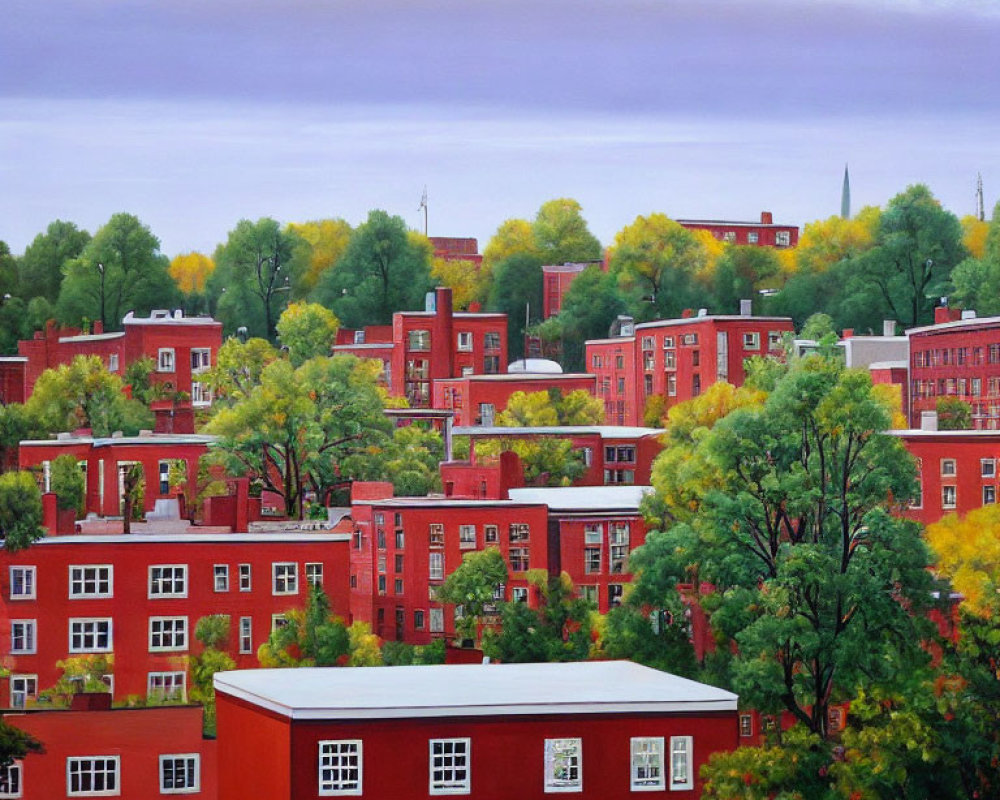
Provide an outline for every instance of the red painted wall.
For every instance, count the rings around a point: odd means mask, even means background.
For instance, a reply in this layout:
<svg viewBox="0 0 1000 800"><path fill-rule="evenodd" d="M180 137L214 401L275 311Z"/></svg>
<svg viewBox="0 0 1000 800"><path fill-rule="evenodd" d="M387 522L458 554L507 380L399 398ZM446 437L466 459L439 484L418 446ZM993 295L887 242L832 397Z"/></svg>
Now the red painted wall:
<svg viewBox="0 0 1000 800"><path fill-rule="evenodd" d="M595 393L595 376L590 374L570 374L508 375L501 378L478 375L474 375L448 380L436 380L433 385L433 408L453 409L455 413L454 423L459 426L485 424L480 417L480 404L493 404L497 416L504 410L511 395L518 391L529 393L548 390L552 388L559 389L564 395L577 390L584 390L591 394Z"/></svg>
<svg viewBox="0 0 1000 800"><path fill-rule="evenodd" d="M762 212L760 223L735 222L718 220L677 220L678 224L690 230L708 230L715 238L738 245L750 245L776 247L794 247L798 244L799 230L797 226L774 224L771 212ZM787 244L778 244L778 232L787 234ZM751 241L751 234L756 234L756 241Z"/></svg>
<svg viewBox="0 0 1000 800"><path fill-rule="evenodd" d="M605 614L615 605L620 604L621 598L612 603L609 594L609 585L622 587L631 582L632 575L626 568L631 551L645 543L646 529L642 516L637 514L596 514L585 516L553 516L558 520L559 534L560 569L569 574L576 587L595 587L598 612ZM619 572L611 572L610 523L623 523L629 526L629 538L624 565ZM587 572L586 549L596 547L585 543L585 529L588 524L600 526L601 536L600 553L601 557L600 568L597 572Z"/></svg>
<svg viewBox="0 0 1000 800"><path fill-rule="evenodd" d="M202 738L202 710L200 706L168 706L100 711L67 711L58 710L4 715L5 721L31 734L43 743L46 752L27 756L22 765L23 800L51 800L67 796L67 756L120 756L121 795L124 799L160 797L159 755L200 753L200 791L187 793L185 797L217 798L216 741Z"/></svg>
<svg viewBox="0 0 1000 800"><path fill-rule="evenodd" d="M217 696L217 731L219 771L218 780L218 800L249 800L253 798L272 800L286 800L291 797L291 727L288 719L219 692ZM318 780L318 765L313 774Z"/></svg>
<svg viewBox="0 0 1000 800"><path fill-rule="evenodd" d="M212 614L228 614L231 618L227 648L240 669L259 666L255 652L271 633L272 615L306 606L305 563L322 563L324 584L333 612L346 617L349 612L348 582L349 562L347 536L335 541L305 541L278 534L261 535L248 543L207 534L205 543L184 541L184 534L163 542L146 541L138 534L131 537L88 537L86 542L67 537L45 539L27 550L12 554L0 551L0 592L8 619L36 620L37 653L8 656L5 665L15 674L37 674L40 691L53 685L61 673L55 662L69 657L69 618L109 618L113 619L114 694L117 699L133 695L147 696L147 672L186 670L188 656L202 650L193 633L198 618ZM113 598L69 599L69 565L109 564L113 566ZM188 648L179 652L149 652L149 618L155 616L188 616ZM188 564L187 597L148 598L150 564ZM36 566L37 599L11 599L10 570L9 565ZM272 565L275 561L298 563L298 592L293 595L272 595ZM252 653L238 654L240 616L252 617ZM215 592L212 572L215 564L229 564L229 591ZM251 564L251 591L240 592L238 564ZM0 627L0 653L10 653L11 625L5 621ZM0 682L0 705L9 701L9 681L3 678Z"/></svg>
<svg viewBox="0 0 1000 800"><path fill-rule="evenodd" d="M4 404L17 403L24 403L27 398L26 377L28 362L21 358L6 358L0 357L0 403Z"/></svg>

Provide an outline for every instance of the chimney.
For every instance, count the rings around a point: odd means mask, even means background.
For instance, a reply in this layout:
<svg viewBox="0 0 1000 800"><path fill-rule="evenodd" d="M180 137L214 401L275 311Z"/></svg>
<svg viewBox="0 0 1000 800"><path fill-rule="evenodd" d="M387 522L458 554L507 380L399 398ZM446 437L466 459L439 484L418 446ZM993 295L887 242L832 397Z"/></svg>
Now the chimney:
<svg viewBox="0 0 1000 800"><path fill-rule="evenodd" d="M93 329L93 334L98 335L104 333L103 320L95 320L92 327Z"/></svg>
<svg viewBox="0 0 1000 800"><path fill-rule="evenodd" d="M454 354L455 346L453 324L452 290L447 287L436 287L434 296L435 304L431 338L431 374L433 378L446 378L457 377L454 373Z"/></svg>
<svg viewBox="0 0 1000 800"><path fill-rule="evenodd" d="M752 299L747 299L745 298L740 300L740 316L752 316Z"/></svg>
<svg viewBox="0 0 1000 800"><path fill-rule="evenodd" d="M762 225L773 225L773 216L772 212L768 211L762 211L761 214L761 221L760 219Z"/></svg>
<svg viewBox="0 0 1000 800"><path fill-rule="evenodd" d="M926 431L938 431L938 414L935 410L921 411L920 429Z"/></svg>
<svg viewBox="0 0 1000 800"><path fill-rule="evenodd" d="M946 306L937 306L935 309L935 315L934 324L941 324L954 321L961 319L962 313L960 309L952 309Z"/></svg>
<svg viewBox="0 0 1000 800"><path fill-rule="evenodd" d="M891 337L895 336L895 332L896 324L895 320L883 320L883 337Z"/></svg>
<svg viewBox="0 0 1000 800"><path fill-rule="evenodd" d="M854 333L854 328L844 328L841 337L843 339L848 339L852 337Z"/></svg>
<svg viewBox="0 0 1000 800"><path fill-rule="evenodd" d="M681 317L683 319L687 319L692 318L694 314L693 309L687 308L682 310Z"/></svg>

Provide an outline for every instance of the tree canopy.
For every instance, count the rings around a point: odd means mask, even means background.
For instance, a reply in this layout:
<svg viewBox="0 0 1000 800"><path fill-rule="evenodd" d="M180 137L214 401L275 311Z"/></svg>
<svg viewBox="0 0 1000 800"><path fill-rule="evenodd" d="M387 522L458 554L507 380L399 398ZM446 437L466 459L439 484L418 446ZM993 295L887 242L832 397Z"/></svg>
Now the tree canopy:
<svg viewBox="0 0 1000 800"><path fill-rule="evenodd" d="M42 525L42 509L41 494L35 478L30 472L14 471L0 474L0 537L3 541L3 548L9 552L14 552L25 549L46 533Z"/></svg>
<svg viewBox="0 0 1000 800"><path fill-rule="evenodd" d="M66 265L80 256L91 238L88 232L78 229L74 223L60 220L56 220L49 224L45 232L38 234L18 261L19 295L27 300L37 297L43 297L51 304L55 304L58 299Z"/></svg>
<svg viewBox="0 0 1000 800"><path fill-rule="evenodd" d="M339 322L334 314L323 306L317 303L295 302L286 307L276 325L276 331L283 347L287 348L290 360L295 367L314 357L330 355L339 327Z"/></svg>

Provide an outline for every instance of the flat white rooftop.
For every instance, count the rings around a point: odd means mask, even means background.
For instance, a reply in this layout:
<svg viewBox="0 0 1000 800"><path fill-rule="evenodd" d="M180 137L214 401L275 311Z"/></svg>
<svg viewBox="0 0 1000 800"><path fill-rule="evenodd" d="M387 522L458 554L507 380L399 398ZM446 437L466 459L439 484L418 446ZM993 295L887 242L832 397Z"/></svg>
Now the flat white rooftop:
<svg viewBox="0 0 1000 800"><path fill-rule="evenodd" d="M551 435L574 436L595 434L607 439L636 439L664 434L666 429L645 427L600 425L590 426L574 426L510 427L490 426L458 426L453 429L453 435L492 436L510 436Z"/></svg>
<svg viewBox="0 0 1000 800"><path fill-rule="evenodd" d="M333 533L327 532L207 533L188 532L182 533L87 534L77 535L48 536L37 540L32 546L51 545L77 545L84 544L101 545L124 544L128 545L157 544L254 544L338 542L351 541L351 535L347 533Z"/></svg>
<svg viewBox="0 0 1000 800"><path fill-rule="evenodd" d="M643 497L652 492L652 486L582 486L580 487L538 487L509 489L510 500L524 503L545 504L553 512L636 511Z"/></svg>
<svg viewBox="0 0 1000 800"><path fill-rule="evenodd" d="M410 666L397 667L266 669L223 672L213 676L216 690L289 718L303 720L413 718L466 716L620 713L664 713L736 711L738 697L730 692L626 661L562 663Z"/></svg>

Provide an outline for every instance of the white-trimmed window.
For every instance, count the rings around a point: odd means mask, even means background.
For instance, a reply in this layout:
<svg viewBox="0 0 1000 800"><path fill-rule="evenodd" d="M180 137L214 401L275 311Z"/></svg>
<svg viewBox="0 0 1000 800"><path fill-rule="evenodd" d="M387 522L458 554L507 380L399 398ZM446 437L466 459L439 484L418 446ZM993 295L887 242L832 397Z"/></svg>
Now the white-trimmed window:
<svg viewBox="0 0 1000 800"><path fill-rule="evenodd" d="M298 593L297 570L298 566L296 562L274 562L272 565L272 595L294 595Z"/></svg>
<svg viewBox="0 0 1000 800"><path fill-rule="evenodd" d="M9 679L10 697L10 704L11 708L25 708L28 700L37 698L37 692L38 682L37 675L19 674L12 674Z"/></svg>
<svg viewBox="0 0 1000 800"><path fill-rule="evenodd" d="M464 331L459 331L457 337L457 350L465 352L472 351L473 349L473 336L472 332Z"/></svg>
<svg viewBox="0 0 1000 800"><path fill-rule="evenodd" d="M213 587L215 592L220 593L229 591L229 566L226 564L215 564L213 567Z"/></svg>
<svg viewBox="0 0 1000 800"><path fill-rule="evenodd" d="M11 637L10 654L34 654L37 650L37 639L36 635L37 625L37 621L33 619L31 620L11 620Z"/></svg>
<svg viewBox="0 0 1000 800"><path fill-rule="evenodd" d="M248 592L252 590L252 568L250 564L243 563L238 565L239 581L239 591L244 592Z"/></svg>
<svg viewBox="0 0 1000 800"><path fill-rule="evenodd" d="M526 603L528 599L528 592L527 587L511 587L511 602L515 603L519 602Z"/></svg>
<svg viewBox="0 0 1000 800"><path fill-rule="evenodd" d="M954 476L957 474L956 459L941 459L941 476Z"/></svg>
<svg viewBox="0 0 1000 800"><path fill-rule="evenodd" d="M422 352L430 350L430 330L412 330L408 332L408 350Z"/></svg>
<svg viewBox="0 0 1000 800"><path fill-rule="evenodd" d="M753 736L753 716L749 713L741 713L739 716L739 733L740 737L747 738Z"/></svg>
<svg viewBox="0 0 1000 800"><path fill-rule="evenodd" d="M239 654L251 654L253 650L252 647L252 617L240 617L239 624Z"/></svg>
<svg viewBox="0 0 1000 800"><path fill-rule="evenodd" d="M149 582L148 595L149 599L169 597L187 597L187 564L173 564L171 565L150 565L149 570Z"/></svg>
<svg viewBox="0 0 1000 800"><path fill-rule="evenodd" d="M107 598L113 596L113 566L109 564L102 565L70 565L69 570L69 599L90 598Z"/></svg>
<svg viewBox="0 0 1000 800"><path fill-rule="evenodd" d="M158 350L157 367L158 372L175 372L175 350L172 348L161 348Z"/></svg>
<svg viewBox="0 0 1000 800"><path fill-rule="evenodd" d="M632 737L631 742L630 783L632 791L650 791L661 790L665 788L664 760L664 737Z"/></svg>
<svg viewBox="0 0 1000 800"><path fill-rule="evenodd" d="M993 485L984 485L982 488L982 501L983 505L996 504L996 487Z"/></svg>
<svg viewBox="0 0 1000 800"><path fill-rule="evenodd" d="M307 585L322 588L323 584L323 564L318 562L305 563L305 577Z"/></svg>
<svg viewBox="0 0 1000 800"><path fill-rule="evenodd" d="M207 385L198 381L192 381L191 388L191 396L192 404L196 406L207 406L211 404L212 399L212 395L211 391Z"/></svg>
<svg viewBox="0 0 1000 800"><path fill-rule="evenodd" d="M545 739L544 748L544 789L545 793L562 792L582 792L582 738L560 738L558 739Z"/></svg>
<svg viewBox="0 0 1000 800"><path fill-rule="evenodd" d="M22 768L20 762L15 762L5 767L0 767L0 798L21 798L23 789L22 776Z"/></svg>
<svg viewBox="0 0 1000 800"><path fill-rule="evenodd" d="M750 231L747 235L747 240L748 244L758 244L759 240L759 233L755 231Z"/></svg>
<svg viewBox="0 0 1000 800"><path fill-rule="evenodd" d="M147 672L147 696L150 700L183 702L186 697L186 673L182 671L167 671L163 672Z"/></svg>
<svg viewBox="0 0 1000 800"><path fill-rule="evenodd" d="M443 524L437 523L431 523L429 526L429 546L434 547L442 547L444 543L444 528Z"/></svg>
<svg viewBox="0 0 1000 800"><path fill-rule="evenodd" d="M521 542L528 541L530 537L530 526L526 523L510 523L508 534L510 542Z"/></svg>
<svg viewBox="0 0 1000 800"><path fill-rule="evenodd" d="M121 795L120 778L120 756L100 756L68 757L66 762L67 784L67 795L71 797L116 796Z"/></svg>
<svg viewBox="0 0 1000 800"><path fill-rule="evenodd" d="M318 795L323 796L362 795L362 740L322 740L318 742L319 754Z"/></svg>
<svg viewBox="0 0 1000 800"><path fill-rule="evenodd" d="M433 795L468 794L471 790L470 758L471 754L471 740L467 738L455 738L451 739L429 739L429 793Z"/></svg>
<svg viewBox="0 0 1000 800"><path fill-rule="evenodd" d="M160 794L185 794L196 793L200 791L200 754L171 754L159 756Z"/></svg>
<svg viewBox="0 0 1000 800"><path fill-rule="evenodd" d="M743 345L744 349L758 350L760 347L760 336L759 332L744 332L743 337Z"/></svg>
<svg viewBox="0 0 1000 800"><path fill-rule="evenodd" d="M21 600L36 599L36 566L11 566L9 570L10 584L9 596L11 600Z"/></svg>
<svg viewBox="0 0 1000 800"><path fill-rule="evenodd" d="M440 552L431 552L429 555L429 580L443 580L444 574L444 555Z"/></svg>
<svg viewBox="0 0 1000 800"><path fill-rule="evenodd" d="M783 331L775 331L773 330L768 332L768 346L769 350L776 350L781 348L783 341Z"/></svg>
<svg viewBox="0 0 1000 800"><path fill-rule="evenodd" d="M96 653L111 652L113 648L112 623L111 618L70 618L69 623L69 653Z"/></svg>
<svg viewBox="0 0 1000 800"><path fill-rule="evenodd" d="M672 736L670 740L670 790L690 790L694 787L692 766L693 746L693 740L691 736Z"/></svg>
<svg viewBox="0 0 1000 800"><path fill-rule="evenodd" d="M465 524L459 526L459 542L460 548L464 549L475 548L476 544L476 526L474 525Z"/></svg>
<svg viewBox="0 0 1000 800"><path fill-rule="evenodd" d="M210 348L192 348L190 352L191 354L191 369L192 373L198 373L207 370L211 367L211 352Z"/></svg>
<svg viewBox="0 0 1000 800"><path fill-rule="evenodd" d="M779 247L785 247L790 246L791 240L789 231L777 231L775 235L775 245Z"/></svg>
<svg viewBox="0 0 1000 800"><path fill-rule="evenodd" d="M432 633L442 633L444 630L444 616L442 608L429 608L429 631Z"/></svg>
<svg viewBox="0 0 1000 800"><path fill-rule="evenodd" d="M981 459L981 477L988 478L992 478L996 476L996 460L992 458Z"/></svg>
<svg viewBox="0 0 1000 800"><path fill-rule="evenodd" d="M942 508L955 508L957 505L957 490L956 486L942 486Z"/></svg>
<svg viewBox="0 0 1000 800"><path fill-rule="evenodd" d="M149 652L176 651L185 651L188 646L187 628L188 619L185 615L175 617L149 617Z"/></svg>
<svg viewBox="0 0 1000 800"><path fill-rule="evenodd" d="M271 631L272 633L280 628L286 627L289 623L288 617L282 613L272 614L272 622Z"/></svg>
<svg viewBox="0 0 1000 800"><path fill-rule="evenodd" d="M119 370L120 360L118 353L109 354L108 361L108 372L116 372Z"/></svg>
<svg viewBox="0 0 1000 800"><path fill-rule="evenodd" d="M487 544L495 544L499 542L498 531L498 525L488 524L484 526L484 542Z"/></svg>

